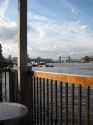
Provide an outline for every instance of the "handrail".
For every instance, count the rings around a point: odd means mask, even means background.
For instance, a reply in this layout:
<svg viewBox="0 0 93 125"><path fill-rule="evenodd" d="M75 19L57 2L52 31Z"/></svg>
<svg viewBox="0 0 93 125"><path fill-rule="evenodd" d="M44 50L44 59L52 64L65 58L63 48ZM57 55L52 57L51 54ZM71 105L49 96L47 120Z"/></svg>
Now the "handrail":
<svg viewBox="0 0 93 125"><path fill-rule="evenodd" d="M70 74L58 73L51 72L37 71L27 71L30 73L27 73L33 76L43 78L55 80L66 82L80 85L93 86L93 76L81 75ZM0 72L9 72L10 71L11 72L18 73L18 69L8 68L0 68Z"/></svg>
<svg viewBox="0 0 93 125"><path fill-rule="evenodd" d="M50 79L55 80L71 83L80 85L93 86L93 76L83 75L68 74L60 73L49 72L39 71L28 71L30 75L42 78ZM10 71L13 72L18 73L18 69L16 69L10 68ZM2 69L4 68L0 69L0 71L8 71L9 73L9 69Z"/></svg>
<svg viewBox="0 0 93 125"><path fill-rule="evenodd" d="M93 76L81 75L68 74L58 73L49 72L37 71L29 71L29 73L33 76L43 78L55 80L66 82L80 85L93 86Z"/></svg>
<svg viewBox="0 0 93 125"><path fill-rule="evenodd" d="M18 69L10 68L10 71L16 73L18 73Z"/></svg>
<svg viewBox="0 0 93 125"><path fill-rule="evenodd" d="M0 68L0 72L9 72L10 70L10 68Z"/></svg>
<svg viewBox="0 0 93 125"><path fill-rule="evenodd" d="M11 72L9 71L16 73L18 73L18 69L10 68L0 68L0 72Z"/></svg>

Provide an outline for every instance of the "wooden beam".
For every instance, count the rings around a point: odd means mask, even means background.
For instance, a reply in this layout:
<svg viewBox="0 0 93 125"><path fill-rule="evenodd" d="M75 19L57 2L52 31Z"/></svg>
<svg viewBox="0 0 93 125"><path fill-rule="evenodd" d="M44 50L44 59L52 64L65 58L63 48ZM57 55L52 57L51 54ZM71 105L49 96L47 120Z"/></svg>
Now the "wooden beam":
<svg viewBox="0 0 93 125"><path fill-rule="evenodd" d="M65 82L71 83L74 84L82 85L89 86L93 86L93 76L81 75L69 74L57 73L49 72L45 72L41 71L43 72L39 71L30 71L29 75L31 73L32 76L34 76L47 79L60 81Z"/></svg>
<svg viewBox="0 0 93 125"><path fill-rule="evenodd" d="M20 103L24 104L26 107L28 104L28 98L27 94L28 96L27 83L27 0L18 0L18 87L20 95Z"/></svg>

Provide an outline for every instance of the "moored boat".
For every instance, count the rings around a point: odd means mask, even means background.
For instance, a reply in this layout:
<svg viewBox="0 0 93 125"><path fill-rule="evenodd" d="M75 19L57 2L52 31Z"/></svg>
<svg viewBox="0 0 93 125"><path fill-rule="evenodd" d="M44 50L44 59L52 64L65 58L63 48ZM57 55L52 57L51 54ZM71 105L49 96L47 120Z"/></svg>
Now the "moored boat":
<svg viewBox="0 0 93 125"><path fill-rule="evenodd" d="M41 61L38 66L41 67L47 67L47 63L42 61Z"/></svg>
<svg viewBox="0 0 93 125"><path fill-rule="evenodd" d="M34 67L38 66L38 63L34 61L30 62L30 64L33 68Z"/></svg>

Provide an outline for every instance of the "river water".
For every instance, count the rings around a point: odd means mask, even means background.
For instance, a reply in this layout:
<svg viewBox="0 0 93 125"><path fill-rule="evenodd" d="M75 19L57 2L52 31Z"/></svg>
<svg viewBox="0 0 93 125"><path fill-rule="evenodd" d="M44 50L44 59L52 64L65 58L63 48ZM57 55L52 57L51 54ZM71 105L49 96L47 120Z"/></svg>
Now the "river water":
<svg viewBox="0 0 93 125"><path fill-rule="evenodd" d="M48 63L48 65L52 65L55 67L32 67L32 70L37 71L43 71L50 72L65 73L70 74L85 75L89 75L93 76L93 63Z"/></svg>

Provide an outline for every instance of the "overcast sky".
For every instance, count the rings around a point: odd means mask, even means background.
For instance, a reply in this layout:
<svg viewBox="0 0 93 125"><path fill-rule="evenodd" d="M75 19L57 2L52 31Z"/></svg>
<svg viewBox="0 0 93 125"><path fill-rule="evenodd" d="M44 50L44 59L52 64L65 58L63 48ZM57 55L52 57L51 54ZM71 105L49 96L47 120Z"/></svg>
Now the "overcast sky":
<svg viewBox="0 0 93 125"><path fill-rule="evenodd" d="M28 0L28 11L27 13L28 17L28 21L27 28L28 26L27 39L27 47L28 53L30 58L42 57L43 58L51 58L55 60L56 60L61 56L69 56L73 58L79 58L83 57L87 55L89 56L93 56L93 0ZM8 55L12 55L12 57L14 57L18 55L17 42L17 29L18 11L17 13L18 7L18 0L0 0L0 44L1 42L4 57L8 57Z"/></svg>

